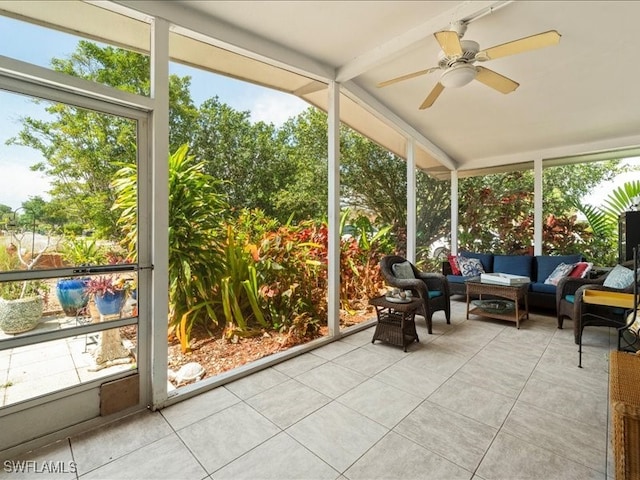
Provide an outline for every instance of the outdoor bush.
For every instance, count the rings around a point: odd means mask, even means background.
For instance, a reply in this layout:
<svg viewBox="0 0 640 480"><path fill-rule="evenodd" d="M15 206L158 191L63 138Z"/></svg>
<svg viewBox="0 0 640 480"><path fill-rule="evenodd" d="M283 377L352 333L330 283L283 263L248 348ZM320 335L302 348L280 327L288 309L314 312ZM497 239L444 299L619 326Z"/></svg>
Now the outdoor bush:
<svg viewBox="0 0 640 480"><path fill-rule="evenodd" d="M185 144L169 157L169 327L180 340L183 351L188 349L191 330L195 324L207 325L211 321L218 323L213 294L224 275L223 246L225 233L222 227L229 212L229 207L222 192L222 182L206 173L204 164L188 154L188 145ZM125 244L131 257L135 259L137 230L136 185L137 178L135 168L125 165L118 171L112 185L117 195L113 209L121 212L118 222L125 235Z"/></svg>
<svg viewBox="0 0 640 480"><path fill-rule="evenodd" d="M95 239L89 239L78 237L70 236L64 238L58 248L59 252L63 255L64 260L71 265L99 265L107 262L107 248L98 244Z"/></svg>
<svg viewBox="0 0 640 480"><path fill-rule="evenodd" d="M261 327L267 327L267 323L262 312L260 304L256 269L254 265L254 261L245 245L237 244L233 226L228 225L226 241L223 247L223 262L222 269L224 273L216 292L215 300L217 305L222 308L222 312L225 320L225 334L228 338L238 334L252 334L256 323Z"/></svg>
<svg viewBox="0 0 640 480"><path fill-rule="evenodd" d="M326 299L326 227L315 225L309 221L296 226L285 225L272 232L268 232L263 238L257 253L259 260L256 265L258 276L261 282L260 293L269 319L274 328L296 335L303 336L315 333L324 319L326 323L327 304Z"/></svg>
<svg viewBox="0 0 640 480"><path fill-rule="evenodd" d="M382 255L392 253L395 244L391 236L391 226L387 226L377 229L366 216L360 215L350 222L350 234L341 236L340 300L342 309L351 314L355 310L366 308L368 304L368 299L378 295L380 290L384 288L384 281L379 270L379 259ZM341 217L341 232L344 233L347 219L350 214L349 210L345 210Z"/></svg>

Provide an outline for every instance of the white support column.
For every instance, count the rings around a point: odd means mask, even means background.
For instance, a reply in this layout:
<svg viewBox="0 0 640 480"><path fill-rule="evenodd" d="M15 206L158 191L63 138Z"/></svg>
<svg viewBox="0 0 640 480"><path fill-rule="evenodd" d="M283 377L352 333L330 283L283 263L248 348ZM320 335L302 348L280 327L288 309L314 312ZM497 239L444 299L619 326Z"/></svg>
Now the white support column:
<svg viewBox="0 0 640 480"><path fill-rule="evenodd" d="M450 213L451 217L451 244L450 246L452 255L457 255L458 247L458 224L459 220L458 213L459 206L458 189L458 172L454 170L455 171L451 171L451 191L450 195L451 205L451 209Z"/></svg>
<svg viewBox="0 0 640 480"><path fill-rule="evenodd" d="M328 320L329 337L339 334L340 293L340 109L340 91L339 84L331 80L328 90L328 201Z"/></svg>
<svg viewBox="0 0 640 480"><path fill-rule="evenodd" d="M416 255L416 249L417 227L416 223L417 217L416 192L416 174L415 151L415 141L410 137L407 142L407 159L406 164L407 174L407 212L406 225L407 231L406 237L407 241L406 250L406 254L407 258L410 262L415 263Z"/></svg>
<svg viewBox="0 0 640 480"><path fill-rule="evenodd" d="M167 368L168 348L167 335L168 301L167 289L169 284L168 278L169 244L168 233L169 189L168 172L169 140L169 23L157 17L152 24L151 59L151 97L155 103L152 120L151 177L152 200L151 212L139 212L141 220L150 213L152 226L151 239L151 256L153 267L151 289L151 316L152 322L151 363L151 402L153 407L161 407L167 398Z"/></svg>
<svg viewBox="0 0 640 480"><path fill-rule="evenodd" d="M542 255L543 223L543 177L542 159L535 159L534 162L534 240L534 255Z"/></svg>

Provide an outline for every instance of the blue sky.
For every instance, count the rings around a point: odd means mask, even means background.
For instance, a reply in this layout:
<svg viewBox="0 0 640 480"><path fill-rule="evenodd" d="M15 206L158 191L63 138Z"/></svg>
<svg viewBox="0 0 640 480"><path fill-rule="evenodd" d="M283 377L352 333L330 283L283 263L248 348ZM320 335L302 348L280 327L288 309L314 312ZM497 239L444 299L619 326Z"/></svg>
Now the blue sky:
<svg viewBox="0 0 640 480"><path fill-rule="evenodd" d="M30 148L5 145L6 140L16 135L21 127L20 118L26 116L46 118L42 106L35 105L30 99L0 90L0 164L5 175L0 176L0 203L16 209L31 196L38 195L47 198L48 181L42 174L30 171L29 167L42 159L39 153ZM209 98L216 96L223 102L240 111L250 111L252 121L264 121L278 126L306 109L308 105L297 97L211 73L172 63L169 71L182 76L191 76L191 96L197 105ZM52 58L66 58L75 50L79 37L59 32L0 16L0 54L48 68Z"/></svg>

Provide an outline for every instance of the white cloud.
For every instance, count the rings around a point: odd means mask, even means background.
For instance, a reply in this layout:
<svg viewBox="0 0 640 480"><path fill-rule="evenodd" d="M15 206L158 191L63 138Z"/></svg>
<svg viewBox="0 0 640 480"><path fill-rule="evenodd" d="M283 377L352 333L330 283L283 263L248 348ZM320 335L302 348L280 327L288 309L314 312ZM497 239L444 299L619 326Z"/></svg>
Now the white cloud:
<svg viewBox="0 0 640 480"><path fill-rule="evenodd" d="M277 128L285 123L288 119L297 115L309 107L307 103L294 96L274 91L265 91L264 93L255 98L250 109L251 115L251 120L254 122L262 121L266 123L273 123Z"/></svg>
<svg viewBox="0 0 640 480"><path fill-rule="evenodd" d="M640 181L640 171L632 171L619 175L614 179L612 181L603 183L594 188L592 192L583 199L583 203L598 207L601 207L613 191L626 183L634 181ZM624 163L636 168L640 167L640 157L634 157L626 160Z"/></svg>
<svg viewBox="0 0 640 480"><path fill-rule="evenodd" d="M48 180L42 172L34 172L30 170L28 165L11 163L2 164L2 175L0 175L0 204L9 206L14 210L21 206L23 202L34 196L39 196L48 201L50 196L46 193L50 187Z"/></svg>

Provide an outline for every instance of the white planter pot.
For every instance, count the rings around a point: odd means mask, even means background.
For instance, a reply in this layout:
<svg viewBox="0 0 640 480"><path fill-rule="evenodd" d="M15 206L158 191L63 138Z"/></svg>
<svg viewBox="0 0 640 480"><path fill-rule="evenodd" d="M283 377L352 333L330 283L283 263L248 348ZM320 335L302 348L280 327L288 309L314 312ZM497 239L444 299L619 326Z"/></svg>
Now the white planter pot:
<svg viewBox="0 0 640 480"><path fill-rule="evenodd" d="M7 300L0 298L0 327L6 334L16 334L25 332L34 329L40 321L43 311L43 301L41 297L37 296L13 300Z"/></svg>

